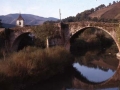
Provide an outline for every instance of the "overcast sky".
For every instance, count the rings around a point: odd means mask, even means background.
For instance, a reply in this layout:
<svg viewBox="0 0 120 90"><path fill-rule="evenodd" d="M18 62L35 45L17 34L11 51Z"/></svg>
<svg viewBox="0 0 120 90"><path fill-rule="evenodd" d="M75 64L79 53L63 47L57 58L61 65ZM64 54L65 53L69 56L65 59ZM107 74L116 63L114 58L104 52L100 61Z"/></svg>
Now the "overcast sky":
<svg viewBox="0 0 120 90"><path fill-rule="evenodd" d="M113 2L114 1L120 1L118 0L0 0L0 15L5 15L13 13L19 13L21 12L23 14L32 14L45 17L52 17L59 18L59 9L61 9L61 10L62 16L61 14L62 19L70 16L74 16L78 13L85 11L83 10L94 8L101 4L103 4L108 5L108 4Z"/></svg>

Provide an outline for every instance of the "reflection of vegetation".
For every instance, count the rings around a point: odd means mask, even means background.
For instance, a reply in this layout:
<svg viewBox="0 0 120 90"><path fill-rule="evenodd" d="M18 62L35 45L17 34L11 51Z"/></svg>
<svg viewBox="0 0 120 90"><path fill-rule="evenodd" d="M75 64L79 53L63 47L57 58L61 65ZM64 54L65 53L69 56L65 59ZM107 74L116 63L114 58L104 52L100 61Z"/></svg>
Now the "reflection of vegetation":
<svg viewBox="0 0 120 90"><path fill-rule="evenodd" d="M84 66L91 67L98 68L105 71L110 70L108 69L116 70L119 62L116 58L116 56L111 54L109 56L108 52L106 52L102 54L97 54L100 52L98 51L87 51L89 52L85 52L87 53L83 56L76 57L75 62L79 62L80 65L86 65Z"/></svg>

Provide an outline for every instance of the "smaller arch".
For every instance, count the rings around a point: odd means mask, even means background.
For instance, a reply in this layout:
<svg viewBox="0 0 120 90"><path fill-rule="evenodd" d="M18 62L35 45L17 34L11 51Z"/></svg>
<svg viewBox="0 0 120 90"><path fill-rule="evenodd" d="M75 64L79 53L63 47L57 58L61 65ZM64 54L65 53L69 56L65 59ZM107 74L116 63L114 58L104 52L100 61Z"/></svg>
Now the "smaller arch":
<svg viewBox="0 0 120 90"><path fill-rule="evenodd" d="M18 51L29 45L33 45L34 41L33 40L33 36L30 35L33 33L29 32L25 32L27 33L23 33L18 36L14 41L11 48L11 51Z"/></svg>

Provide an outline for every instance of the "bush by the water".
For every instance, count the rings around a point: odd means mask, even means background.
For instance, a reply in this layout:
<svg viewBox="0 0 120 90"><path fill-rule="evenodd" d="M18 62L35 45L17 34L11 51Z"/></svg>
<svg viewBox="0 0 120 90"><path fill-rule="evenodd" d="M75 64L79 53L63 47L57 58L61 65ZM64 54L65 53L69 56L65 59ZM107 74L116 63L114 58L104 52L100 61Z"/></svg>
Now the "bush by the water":
<svg viewBox="0 0 120 90"><path fill-rule="evenodd" d="M72 65L72 62L74 58L71 55L71 54L62 47L58 47L43 49L38 48L34 47L28 47L22 50L17 53L14 53L11 55L5 60L1 60L0 63L0 74L2 77L12 78L12 79L17 78L17 80L21 80L25 78L35 79L38 80L48 79L48 78L60 73L63 73L66 67ZM3 78L3 82L5 79Z"/></svg>

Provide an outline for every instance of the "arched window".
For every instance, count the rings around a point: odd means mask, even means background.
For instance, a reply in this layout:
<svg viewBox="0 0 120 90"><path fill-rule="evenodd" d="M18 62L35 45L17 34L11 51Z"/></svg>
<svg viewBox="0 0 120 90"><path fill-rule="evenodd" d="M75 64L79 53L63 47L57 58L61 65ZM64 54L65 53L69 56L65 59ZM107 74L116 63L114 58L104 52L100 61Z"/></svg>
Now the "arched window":
<svg viewBox="0 0 120 90"><path fill-rule="evenodd" d="M21 25L21 22L19 20L19 25Z"/></svg>

